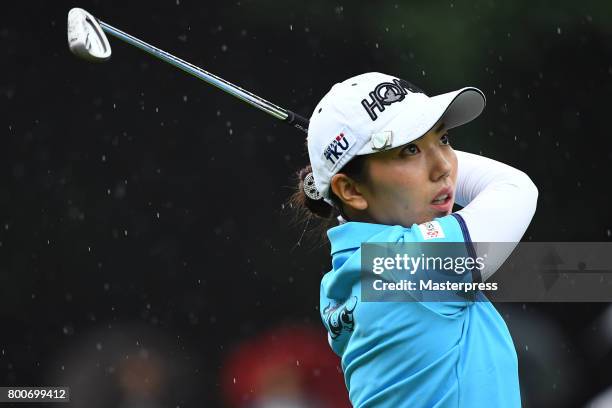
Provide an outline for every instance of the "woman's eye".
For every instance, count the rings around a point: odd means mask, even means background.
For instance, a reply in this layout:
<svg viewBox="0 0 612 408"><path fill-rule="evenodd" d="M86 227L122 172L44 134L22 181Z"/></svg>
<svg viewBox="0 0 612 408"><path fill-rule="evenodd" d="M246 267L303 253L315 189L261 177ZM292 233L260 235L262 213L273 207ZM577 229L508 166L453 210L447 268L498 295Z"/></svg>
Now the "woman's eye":
<svg viewBox="0 0 612 408"><path fill-rule="evenodd" d="M443 134L445 135L441 136L440 140L443 145L450 145L450 142L448 134Z"/></svg>
<svg viewBox="0 0 612 408"><path fill-rule="evenodd" d="M408 144L402 149L402 153L409 155L413 155L418 153L420 151L417 145L415 144Z"/></svg>

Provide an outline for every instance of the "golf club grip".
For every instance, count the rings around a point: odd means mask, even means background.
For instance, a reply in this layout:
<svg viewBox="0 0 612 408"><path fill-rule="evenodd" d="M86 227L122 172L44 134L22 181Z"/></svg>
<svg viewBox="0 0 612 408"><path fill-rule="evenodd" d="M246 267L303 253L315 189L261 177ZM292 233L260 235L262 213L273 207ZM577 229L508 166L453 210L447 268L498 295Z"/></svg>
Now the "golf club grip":
<svg viewBox="0 0 612 408"><path fill-rule="evenodd" d="M309 120L289 110L286 110L288 116L287 117L284 121L288 124L293 126L296 128L301 130L306 133L308 132L309 122Z"/></svg>

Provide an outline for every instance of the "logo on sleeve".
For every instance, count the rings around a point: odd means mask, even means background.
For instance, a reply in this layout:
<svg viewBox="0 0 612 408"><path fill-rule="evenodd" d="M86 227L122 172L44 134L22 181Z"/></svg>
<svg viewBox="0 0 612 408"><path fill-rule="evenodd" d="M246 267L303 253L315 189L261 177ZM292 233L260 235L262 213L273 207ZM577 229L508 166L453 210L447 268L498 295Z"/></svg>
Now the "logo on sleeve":
<svg viewBox="0 0 612 408"><path fill-rule="evenodd" d="M330 337L333 340L339 337L343 331L353 332L355 323L353 313L357 305L357 297L352 295L343 305L337 304L332 306L330 302L323 311L323 315L325 315Z"/></svg>
<svg viewBox="0 0 612 408"><path fill-rule="evenodd" d="M439 222L437 221L431 221L423 224L418 225L422 235L425 240L440 238L445 238L444 232Z"/></svg>
<svg viewBox="0 0 612 408"><path fill-rule="evenodd" d="M344 133L340 133L334 138L324 150L323 155L328 164L332 168L335 166L340 157L350 149L354 145L353 141L349 137L349 135L345 135Z"/></svg>

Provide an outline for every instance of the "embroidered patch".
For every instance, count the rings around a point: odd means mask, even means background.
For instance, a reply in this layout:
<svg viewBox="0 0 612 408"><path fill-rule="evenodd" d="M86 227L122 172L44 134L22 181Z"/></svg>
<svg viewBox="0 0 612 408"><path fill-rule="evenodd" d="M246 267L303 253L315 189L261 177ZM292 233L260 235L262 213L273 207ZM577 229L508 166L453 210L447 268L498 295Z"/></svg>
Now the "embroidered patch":
<svg viewBox="0 0 612 408"><path fill-rule="evenodd" d="M325 162L331 170L335 167L339 160L342 155L352 148L355 144L355 140L350 134L346 133L341 133L336 135L332 141L328 145L324 150L323 155Z"/></svg>
<svg viewBox="0 0 612 408"><path fill-rule="evenodd" d="M348 332L353 332L355 323L353 314L357 304L358 300L356 296L352 296L343 304L336 304L332 306L330 302L323 311L323 315L325 315L328 328L328 334L331 339L334 340L340 336L343 331Z"/></svg>
<svg viewBox="0 0 612 408"><path fill-rule="evenodd" d="M423 224L418 225L422 235L425 240L440 238L445 238L444 232L439 222L437 221L431 221Z"/></svg>
<svg viewBox="0 0 612 408"><path fill-rule="evenodd" d="M405 80L401 79L394 79L393 82L384 82L377 85L374 90L369 93L371 100L364 99L360 102L370 117L372 121L375 121L378 117L375 111L377 109L380 113L384 112L386 106L388 106L396 102L400 102L404 99L408 92L417 93L422 93L422 90Z"/></svg>

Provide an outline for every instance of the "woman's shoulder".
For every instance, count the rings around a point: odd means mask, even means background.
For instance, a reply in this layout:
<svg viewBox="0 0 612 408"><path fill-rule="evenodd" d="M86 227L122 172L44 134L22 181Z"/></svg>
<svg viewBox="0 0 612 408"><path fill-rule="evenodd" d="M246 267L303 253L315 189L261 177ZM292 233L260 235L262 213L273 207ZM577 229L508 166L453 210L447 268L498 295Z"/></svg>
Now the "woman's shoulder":
<svg viewBox="0 0 612 408"><path fill-rule="evenodd" d="M349 221L329 229L327 234L331 244L333 253L351 248L359 248L362 243L371 242L387 242L391 243L404 241L415 242L434 240L463 241L467 232L459 214L454 213L446 216L437 218L420 224L414 224L410 226L380 224Z"/></svg>

